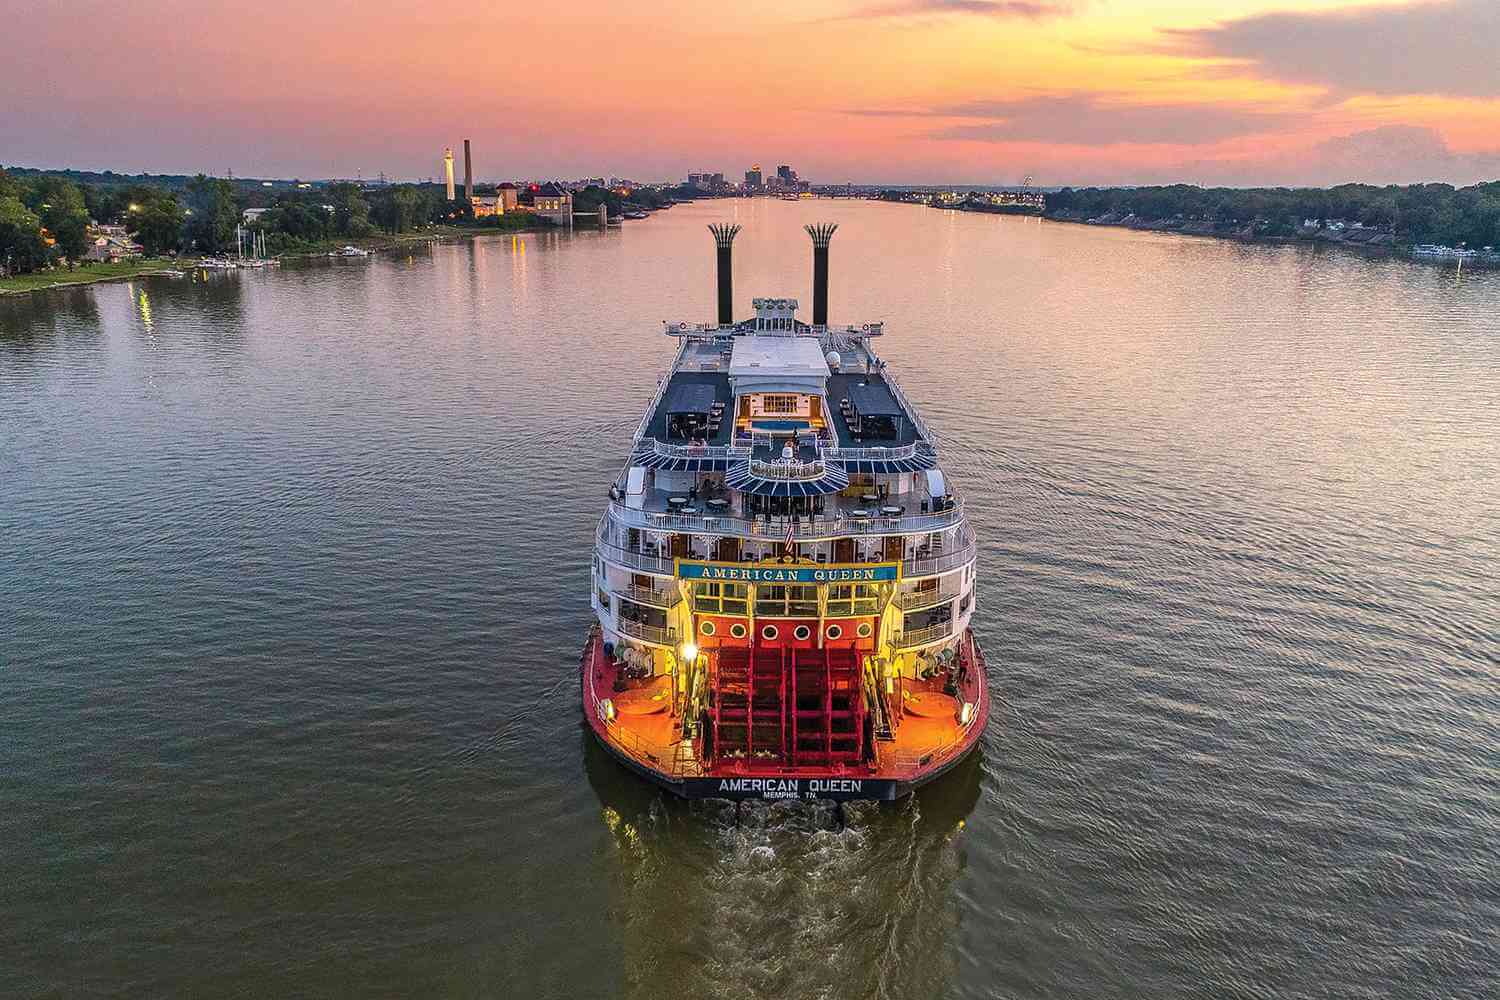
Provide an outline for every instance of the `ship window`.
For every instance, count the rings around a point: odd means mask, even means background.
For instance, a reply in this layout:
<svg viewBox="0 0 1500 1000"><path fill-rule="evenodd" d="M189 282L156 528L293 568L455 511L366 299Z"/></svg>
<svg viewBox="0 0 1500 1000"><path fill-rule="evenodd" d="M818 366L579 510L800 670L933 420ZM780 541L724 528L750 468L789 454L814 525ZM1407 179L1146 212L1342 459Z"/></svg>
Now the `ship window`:
<svg viewBox="0 0 1500 1000"><path fill-rule="evenodd" d="M694 595L694 610L703 613L745 614L747 609L748 585L740 583L718 582L704 582L696 583Z"/></svg>
<svg viewBox="0 0 1500 1000"><path fill-rule="evenodd" d="M733 638L742 639L747 635L747 629L745 625L741 623L733 623L730 628L730 634Z"/></svg>
<svg viewBox="0 0 1500 1000"><path fill-rule="evenodd" d="M597 593L598 604L601 610L606 614L610 613L611 607L611 600L610 593L602 588L600 588Z"/></svg>
<svg viewBox="0 0 1500 1000"><path fill-rule="evenodd" d="M830 624L826 630L826 634L827 638L834 640L841 638L843 634L843 630L841 626L837 624Z"/></svg>
<svg viewBox="0 0 1500 1000"><path fill-rule="evenodd" d="M967 613L973 604L973 593L972 590L965 594L960 604L960 614Z"/></svg>
<svg viewBox="0 0 1500 1000"><path fill-rule="evenodd" d="M767 394L762 397L762 412L767 414L784 415L793 415L799 412L798 397L794 395L776 394Z"/></svg>
<svg viewBox="0 0 1500 1000"><path fill-rule="evenodd" d="M861 638L869 638L873 633L873 629L871 623L865 622L859 625L857 629L857 635Z"/></svg>
<svg viewBox="0 0 1500 1000"><path fill-rule="evenodd" d="M711 636L715 635L716 631L715 623L711 620L704 620L700 626L700 632L706 636Z"/></svg>
<svg viewBox="0 0 1500 1000"><path fill-rule="evenodd" d="M756 615L770 617L811 617L817 615L817 585L777 585L762 585L757 589L756 604Z"/></svg>
<svg viewBox="0 0 1500 1000"><path fill-rule="evenodd" d="M861 583L854 585L854 595L852 613L857 615L876 614L878 607L880 594L878 585Z"/></svg>
<svg viewBox="0 0 1500 1000"><path fill-rule="evenodd" d="M798 640L806 640L810 638L811 633L809 627L805 625L799 625L794 629L793 636Z"/></svg>
<svg viewBox="0 0 1500 1000"><path fill-rule="evenodd" d="M831 617L853 615L853 585L844 585L831 585L828 589L826 608L826 614Z"/></svg>
<svg viewBox="0 0 1500 1000"><path fill-rule="evenodd" d="M778 637L779 632L776 626L772 625L765 625L762 631L762 637L769 641L773 641Z"/></svg>

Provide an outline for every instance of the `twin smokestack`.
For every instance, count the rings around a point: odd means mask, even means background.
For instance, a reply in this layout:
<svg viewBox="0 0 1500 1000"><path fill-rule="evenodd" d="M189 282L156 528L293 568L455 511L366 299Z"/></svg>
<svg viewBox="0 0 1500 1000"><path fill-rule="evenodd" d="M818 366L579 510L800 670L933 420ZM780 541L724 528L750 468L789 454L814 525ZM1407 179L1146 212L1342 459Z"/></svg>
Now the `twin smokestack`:
<svg viewBox="0 0 1500 1000"><path fill-rule="evenodd" d="M835 222L804 226L813 243L813 326L827 326L829 245L838 226ZM714 237L717 250L718 325L727 326L733 324L732 277L732 244L742 227L737 224L712 224L707 227Z"/></svg>

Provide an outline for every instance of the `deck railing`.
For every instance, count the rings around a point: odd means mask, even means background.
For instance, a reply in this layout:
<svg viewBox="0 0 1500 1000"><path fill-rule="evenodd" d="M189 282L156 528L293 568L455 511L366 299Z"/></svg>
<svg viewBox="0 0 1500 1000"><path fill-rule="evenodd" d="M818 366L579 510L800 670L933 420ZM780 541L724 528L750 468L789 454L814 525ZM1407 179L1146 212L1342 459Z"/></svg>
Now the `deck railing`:
<svg viewBox="0 0 1500 1000"><path fill-rule="evenodd" d="M622 617L616 619L616 631L644 641L662 645L671 645L676 643L676 629L657 626L630 620Z"/></svg>
<svg viewBox="0 0 1500 1000"><path fill-rule="evenodd" d="M922 591L902 591L897 593L894 598L894 603L900 610L907 611L927 607L953 600L959 596L961 588L954 586L946 586L939 588Z"/></svg>
<svg viewBox="0 0 1500 1000"><path fill-rule="evenodd" d="M765 461L751 459L749 463L751 473L763 479L783 481L795 481L814 480L826 475L826 467L824 462L818 460L808 461L787 460Z"/></svg>
<svg viewBox="0 0 1500 1000"><path fill-rule="evenodd" d="M953 635L956 623L952 620L918 629L900 631L893 635L893 644L899 648L909 648L925 645L945 639Z"/></svg>
<svg viewBox="0 0 1500 1000"><path fill-rule="evenodd" d="M658 607L667 608L673 607L682 599L680 591L676 588L661 588L649 587L632 584L617 591L619 595L633 601Z"/></svg>
<svg viewBox="0 0 1500 1000"><path fill-rule="evenodd" d="M652 530L725 535L750 538L786 538L788 524L787 518L751 519L729 512L692 515L652 512L629 507L619 500L610 504L611 517L624 526ZM791 526L794 539L818 539L845 536L923 533L952 527L963 519L963 508L960 501L947 509L931 513L859 518L821 515L815 519L801 518Z"/></svg>

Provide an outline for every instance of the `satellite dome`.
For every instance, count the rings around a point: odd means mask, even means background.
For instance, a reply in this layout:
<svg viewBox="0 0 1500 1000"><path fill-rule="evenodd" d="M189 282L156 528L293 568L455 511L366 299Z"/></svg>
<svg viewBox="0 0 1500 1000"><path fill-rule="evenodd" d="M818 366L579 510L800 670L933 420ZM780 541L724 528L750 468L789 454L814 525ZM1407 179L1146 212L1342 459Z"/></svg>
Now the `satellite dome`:
<svg viewBox="0 0 1500 1000"><path fill-rule="evenodd" d="M838 351L831 350L826 353L825 359L830 368L835 370L839 368L841 364L841 356Z"/></svg>

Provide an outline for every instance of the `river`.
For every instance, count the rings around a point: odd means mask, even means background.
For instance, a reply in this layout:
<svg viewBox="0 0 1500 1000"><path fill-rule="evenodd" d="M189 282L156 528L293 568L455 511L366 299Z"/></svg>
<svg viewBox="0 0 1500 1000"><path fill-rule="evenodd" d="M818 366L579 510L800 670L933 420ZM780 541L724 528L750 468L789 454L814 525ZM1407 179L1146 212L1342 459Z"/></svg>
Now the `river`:
<svg viewBox="0 0 1500 1000"><path fill-rule="evenodd" d="M617 230L482 238L414 253L192 279L158 278L0 299L0 995L681 997L1494 997L1500 911L1500 277L1301 246L1264 246L865 202L761 200L687 204ZM965 767L895 807L686 803L664 800L593 747L581 724L575 667L587 625L591 534L637 422L674 347L660 322L713 317L713 258L708 221L742 222L735 260L738 315L760 294L812 298L806 221L835 221L830 310L834 322L886 322L879 348L934 428L981 540L978 631L999 699L980 751Z"/></svg>

